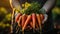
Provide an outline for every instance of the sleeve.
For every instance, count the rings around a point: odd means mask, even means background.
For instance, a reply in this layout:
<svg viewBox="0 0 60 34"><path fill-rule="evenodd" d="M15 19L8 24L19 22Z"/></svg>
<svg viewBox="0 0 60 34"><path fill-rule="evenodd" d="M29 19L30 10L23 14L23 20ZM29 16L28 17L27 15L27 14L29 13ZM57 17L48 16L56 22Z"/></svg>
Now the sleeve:
<svg viewBox="0 0 60 34"><path fill-rule="evenodd" d="M53 7L56 2L56 0L47 0L45 4L44 4L42 8L45 9L46 13L47 12Z"/></svg>

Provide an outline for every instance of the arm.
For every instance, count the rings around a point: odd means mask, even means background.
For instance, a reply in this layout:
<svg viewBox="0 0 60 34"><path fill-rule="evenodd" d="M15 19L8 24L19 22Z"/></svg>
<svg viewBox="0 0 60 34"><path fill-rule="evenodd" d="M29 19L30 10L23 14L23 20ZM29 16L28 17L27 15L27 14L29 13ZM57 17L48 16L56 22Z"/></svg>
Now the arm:
<svg viewBox="0 0 60 34"><path fill-rule="evenodd" d="M18 10L22 9L21 6L21 0L19 4L19 0L9 0L11 8L13 9L14 8Z"/></svg>
<svg viewBox="0 0 60 34"><path fill-rule="evenodd" d="M44 4L42 8L45 9L46 12L48 12L54 5L56 1L57 0L47 0L45 4Z"/></svg>

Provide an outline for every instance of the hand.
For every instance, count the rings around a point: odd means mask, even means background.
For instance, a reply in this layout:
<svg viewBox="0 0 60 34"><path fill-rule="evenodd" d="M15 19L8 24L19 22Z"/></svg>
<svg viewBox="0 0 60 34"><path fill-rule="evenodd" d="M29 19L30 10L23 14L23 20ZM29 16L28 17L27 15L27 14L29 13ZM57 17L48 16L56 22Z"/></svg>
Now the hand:
<svg viewBox="0 0 60 34"><path fill-rule="evenodd" d="M39 10L41 14L42 13L44 16L44 21L43 19L42 23L43 25L46 20L47 20L48 16L46 13L46 10L43 8L42 8Z"/></svg>
<svg viewBox="0 0 60 34"><path fill-rule="evenodd" d="M43 25L46 20L47 20L48 16L47 14L44 14L44 21L43 19L42 23Z"/></svg>
<svg viewBox="0 0 60 34"><path fill-rule="evenodd" d="M46 14L46 12L44 8L42 8L38 11L41 12L39 13Z"/></svg>

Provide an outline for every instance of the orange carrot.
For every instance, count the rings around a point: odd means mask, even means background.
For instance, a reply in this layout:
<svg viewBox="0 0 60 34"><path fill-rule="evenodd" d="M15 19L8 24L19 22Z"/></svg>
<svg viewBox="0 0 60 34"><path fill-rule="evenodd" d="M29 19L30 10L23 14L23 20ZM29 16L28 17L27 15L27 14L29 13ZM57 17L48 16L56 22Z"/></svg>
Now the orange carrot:
<svg viewBox="0 0 60 34"><path fill-rule="evenodd" d="M18 26L21 26L21 22L22 16L20 16L18 21L16 22L18 22Z"/></svg>
<svg viewBox="0 0 60 34"><path fill-rule="evenodd" d="M42 31L42 27L41 24L42 22L39 14L36 14L39 26L40 32Z"/></svg>
<svg viewBox="0 0 60 34"><path fill-rule="evenodd" d="M32 13L32 15L33 27L35 29L36 17L34 13Z"/></svg>
<svg viewBox="0 0 60 34"><path fill-rule="evenodd" d="M41 22L44 18L44 15L42 14L40 14Z"/></svg>
<svg viewBox="0 0 60 34"><path fill-rule="evenodd" d="M31 28L33 28L33 23L31 21L30 24Z"/></svg>
<svg viewBox="0 0 60 34"><path fill-rule="evenodd" d="M28 15L28 16L22 29L23 32L25 28L31 19L31 15Z"/></svg>
<svg viewBox="0 0 60 34"><path fill-rule="evenodd" d="M37 22L36 25L36 29L38 29L39 28Z"/></svg>
<svg viewBox="0 0 60 34"><path fill-rule="evenodd" d="M22 24L21 24L23 28L24 24L24 23L26 19L26 15L24 13L22 16Z"/></svg>
<svg viewBox="0 0 60 34"><path fill-rule="evenodd" d="M41 19L39 14L36 14L37 20L40 28L41 20L39 19Z"/></svg>
<svg viewBox="0 0 60 34"><path fill-rule="evenodd" d="M27 28L32 29L33 27L33 25L31 21L29 24L25 29L29 29Z"/></svg>
<svg viewBox="0 0 60 34"><path fill-rule="evenodd" d="M21 16L20 12L15 18L16 23L18 21L20 16Z"/></svg>

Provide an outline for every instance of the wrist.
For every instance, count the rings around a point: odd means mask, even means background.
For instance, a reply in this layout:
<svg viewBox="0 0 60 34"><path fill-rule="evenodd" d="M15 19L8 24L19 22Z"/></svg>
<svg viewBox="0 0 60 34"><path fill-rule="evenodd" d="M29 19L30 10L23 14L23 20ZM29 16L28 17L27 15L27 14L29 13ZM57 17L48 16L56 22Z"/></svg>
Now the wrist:
<svg viewBox="0 0 60 34"><path fill-rule="evenodd" d="M41 12L39 13L46 14L46 10L43 8L42 8L38 11Z"/></svg>

